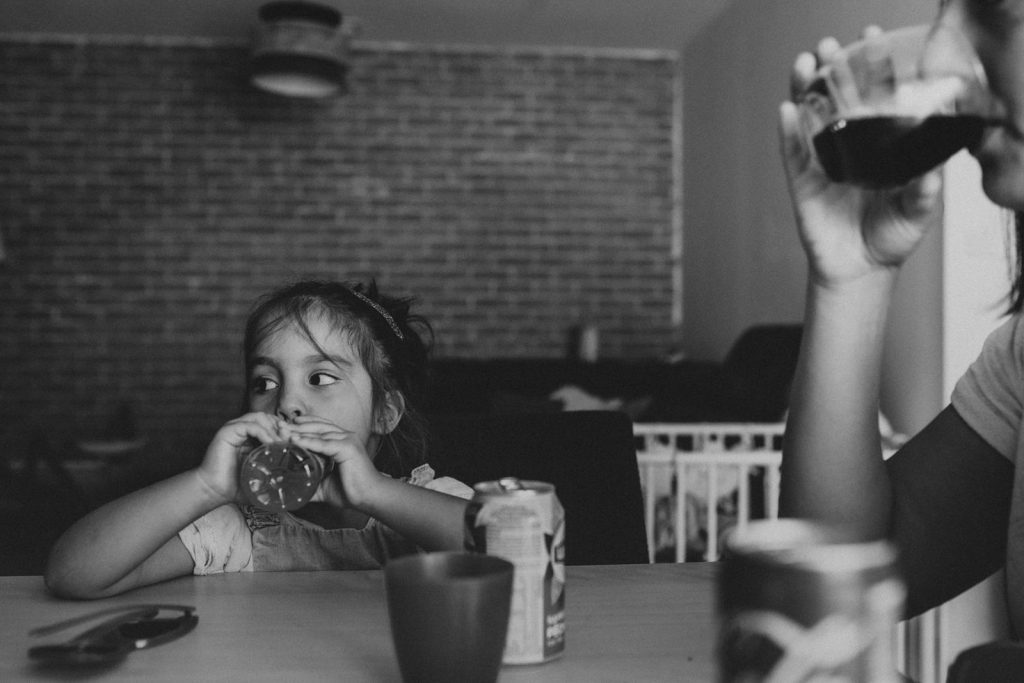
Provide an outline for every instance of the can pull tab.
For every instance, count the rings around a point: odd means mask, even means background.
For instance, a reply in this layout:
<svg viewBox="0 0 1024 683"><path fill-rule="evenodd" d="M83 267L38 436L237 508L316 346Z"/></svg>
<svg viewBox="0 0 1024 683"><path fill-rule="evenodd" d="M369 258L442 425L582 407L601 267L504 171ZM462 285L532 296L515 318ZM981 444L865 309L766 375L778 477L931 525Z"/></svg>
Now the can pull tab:
<svg viewBox="0 0 1024 683"><path fill-rule="evenodd" d="M503 491L510 491L523 490L524 488L520 479L516 477L505 477L498 480L499 485Z"/></svg>

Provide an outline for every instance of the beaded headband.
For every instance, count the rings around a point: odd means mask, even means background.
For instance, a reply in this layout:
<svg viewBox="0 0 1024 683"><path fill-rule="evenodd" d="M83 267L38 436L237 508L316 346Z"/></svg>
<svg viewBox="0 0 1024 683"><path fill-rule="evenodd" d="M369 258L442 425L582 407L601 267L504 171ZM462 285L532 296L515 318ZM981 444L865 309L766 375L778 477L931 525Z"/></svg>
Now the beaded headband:
<svg viewBox="0 0 1024 683"><path fill-rule="evenodd" d="M387 323L390 328L399 340L404 340L404 336L394 319L388 311L378 303L372 300L363 294L353 289L348 289L352 294L375 310Z"/></svg>

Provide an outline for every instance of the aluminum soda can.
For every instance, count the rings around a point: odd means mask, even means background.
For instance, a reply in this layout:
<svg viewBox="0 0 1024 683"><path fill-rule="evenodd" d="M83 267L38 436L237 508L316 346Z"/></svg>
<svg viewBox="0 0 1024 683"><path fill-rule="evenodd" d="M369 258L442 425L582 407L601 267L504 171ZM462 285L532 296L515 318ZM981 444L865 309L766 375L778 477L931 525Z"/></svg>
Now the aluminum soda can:
<svg viewBox="0 0 1024 683"><path fill-rule="evenodd" d="M536 664L555 658L563 653L565 644L565 617L564 511L551 483L505 478L499 480L478 483L474 487L474 495L466 510L466 550L499 556L512 562L515 568L512 600L507 639L502 661L506 664Z"/></svg>
<svg viewBox="0 0 1024 683"><path fill-rule="evenodd" d="M736 529L725 539L725 550L718 577L718 605L719 629L716 654L720 683L827 680L863 683L898 683L895 642L897 622L902 618L906 590L897 570L895 549L886 541L848 542L832 529L806 520L755 520L742 529Z"/></svg>

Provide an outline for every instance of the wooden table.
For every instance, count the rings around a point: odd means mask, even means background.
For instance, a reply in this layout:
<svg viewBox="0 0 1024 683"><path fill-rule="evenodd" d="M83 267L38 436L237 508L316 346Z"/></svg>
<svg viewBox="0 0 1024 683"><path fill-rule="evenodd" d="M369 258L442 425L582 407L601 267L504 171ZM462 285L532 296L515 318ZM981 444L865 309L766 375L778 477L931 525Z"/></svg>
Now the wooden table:
<svg viewBox="0 0 1024 683"><path fill-rule="evenodd" d="M384 597L383 573L379 571L238 574L179 579L97 602L67 602L47 596L40 577L0 577L0 681L53 680L53 674L35 667L25 654L31 645L52 640L27 636L30 629L116 604L174 603L196 605L200 621L193 632L176 641L131 654L125 662L99 676L94 680L194 681L366 681L399 683L400 675L392 647ZM527 682L671 681L704 682L714 681L714 564L683 564L576 566L567 568L567 650L561 658L541 665L502 667L500 683ZM78 631L73 629L57 635L69 637Z"/></svg>

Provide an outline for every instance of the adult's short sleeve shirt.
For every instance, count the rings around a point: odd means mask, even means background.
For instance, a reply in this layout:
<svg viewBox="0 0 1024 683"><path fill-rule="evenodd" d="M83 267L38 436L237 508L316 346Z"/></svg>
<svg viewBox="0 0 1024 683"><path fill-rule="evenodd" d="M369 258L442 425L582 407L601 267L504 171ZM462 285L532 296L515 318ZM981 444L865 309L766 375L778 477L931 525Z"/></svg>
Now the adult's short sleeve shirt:
<svg viewBox="0 0 1024 683"><path fill-rule="evenodd" d="M1024 466L1024 441L1024 426L1024 318L1015 314L989 335L979 356L955 386L952 396L952 405L969 426L991 446L1014 465L1013 493L1007 530L1006 566L1008 606L1014 625L1024 625Z"/></svg>

